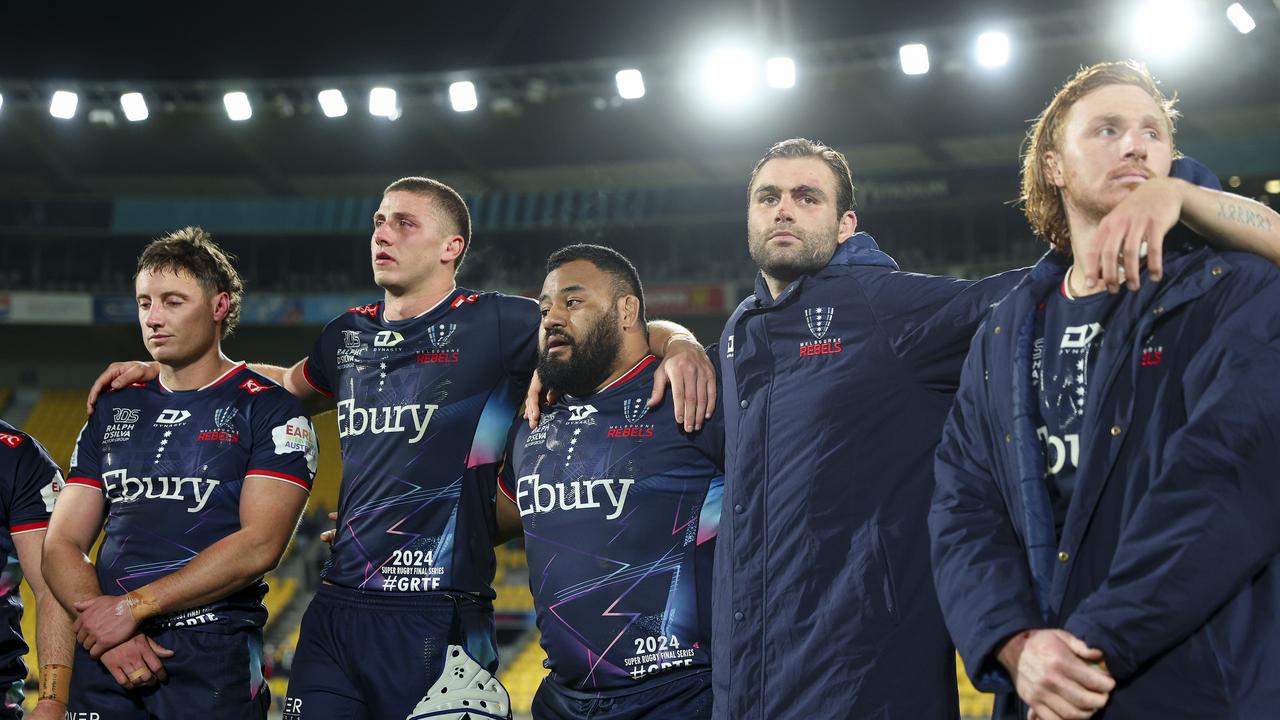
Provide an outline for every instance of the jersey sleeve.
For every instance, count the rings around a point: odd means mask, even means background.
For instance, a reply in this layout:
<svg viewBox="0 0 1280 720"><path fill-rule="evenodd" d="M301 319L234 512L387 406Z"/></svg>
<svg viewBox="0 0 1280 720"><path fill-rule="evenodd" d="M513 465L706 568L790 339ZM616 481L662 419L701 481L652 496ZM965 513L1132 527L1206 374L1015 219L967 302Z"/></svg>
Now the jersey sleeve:
<svg viewBox="0 0 1280 720"><path fill-rule="evenodd" d="M497 476L497 486L499 491L513 502L516 502L515 488L516 484L517 463L519 459L515 452L516 444L522 427L526 426L527 421L521 416L517 416L513 421L507 435L502 463Z"/></svg>
<svg viewBox="0 0 1280 720"><path fill-rule="evenodd" d="M72 453L66 484L75 484L89 486L101 490L104 486L99 454L99 447L101 438L103 413L112 411L100 402L98 407L81 429Z"/></svg>
<svg viewBox="0 0 1280 720"><path fill-rule="evenodd" d="M501 296L502 303L499 309L500 334L505 363L511 374L526 380L531 377L537 362L537 347L540 318L538 306L532 299L510 296Z"/></svg>
<svg viewBox="0 0 1280 720"><path fill-rule="evenodd" d="M266 477L298 485L309 492L314 480L318 457L316 434L309 418L296 398L281 389L274 388L256 399L250 421L252 436L252 447L246 477Z"/></svg>
<svg viewBox="0 0 1280 720"><path fill-rule="evenodd" d="M28 436L21 450L15 470L8 511L9 531L11 535L46 528L53 509L56 493L62 488L63 480L61 471L48 454L32 437Z"/></svg>
<svg viewBox="0 0 1280 720"><path fill-rule="evenodd" d="M327 397L333 397L332 379L336 377L336 365L331 365L335 360L336 349L330 339L339 334L334 326L337 320L333 320L321 332L314 345L311 353L303 364L303 373L307 382L313 389Z"/></svg>
<svg viewBox="0 0 1280 720"><path fill-rule="evenodd" d="M722 472L725 468L725 434L723 400L723 390L718 343L714 343L706 347L706 352L716 372L716 402L711 418L704 422L702 429L695 438L696 443Z"/></svg>

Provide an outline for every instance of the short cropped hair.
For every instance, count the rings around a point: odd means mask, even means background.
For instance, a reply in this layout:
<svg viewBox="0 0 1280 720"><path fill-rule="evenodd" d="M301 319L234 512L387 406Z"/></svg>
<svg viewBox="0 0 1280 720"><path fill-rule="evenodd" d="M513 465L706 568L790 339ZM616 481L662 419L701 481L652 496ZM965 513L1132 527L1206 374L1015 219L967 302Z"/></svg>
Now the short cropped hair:
<svg viewBox="0 0 1280 720"><path fill-rule="evenodd" d="M198 227L187 227L152 241L143 251L139 258L135 277L145 271L157 272L166 271L190 276L211 296L225 291L229 296L229 311L223 321L222 338L229 336L237 326L240 316L243 291L243 283L233 264L235 258L217 245L209 233Z"/></svg>
<svg viewBox="0 0 1280 720"><path fill-rule="evenodd" d="M545 271L549 273L565 264L579 260L583 260L591 263L600 270L610 275L613 281L614 300L627 294L631 294L638 298L640 304L638 318L643 329L646 323L645 308L645 299L640 278L636 269L629 259L612 248L593 244L574 244L562 248L552 253L546 261Z"/></svg>
<svg viewBox="0 0 1280 720"><path fill-rule="evenodd" d="M427 198L436 204L444 220L450 223L453 231L464 238L464 249L456 260L454 267L455 272L460 268L471 243L471 219L467 205L459 193L451 187L439 181L426 177L412 176L399 179L389 185L384 191L384 195L393 191L408 192Z"/></svg>

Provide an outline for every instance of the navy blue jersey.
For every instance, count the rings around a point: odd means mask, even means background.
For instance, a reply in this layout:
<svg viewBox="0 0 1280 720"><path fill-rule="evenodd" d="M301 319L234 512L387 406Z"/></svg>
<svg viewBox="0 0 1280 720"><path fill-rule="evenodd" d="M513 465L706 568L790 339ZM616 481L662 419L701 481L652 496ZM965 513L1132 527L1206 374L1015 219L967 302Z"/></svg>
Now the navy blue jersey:
<svg viewBox="0 0 1280 720"><path fill-rule="evenodd" d="M22 660L28 648L21 635L21 620L23 609L19 587L23 576L12 535L46 529L52 511L55 493L59 490L62 482L61 472L45 450L34 438L0 420L0 551L5 561L0 577L0 666L0 684L6 684L16 679L25 678L27 670Z"/></svg>
<svg viewBox="0 0 1280 720"><path fill-rule="evenodd" d="M1044 448L1046 478L1057 531L1061 533L1075 487L1075 474L1082 454L1081 443L1088 436L1081 432L1090 382L1108 314L1115 305L1117 296L1104 292L1078 298L1067 297L1064 285L1038 305L1032 354L1032 380L1037 390L1039 421L1037 434Z"/></svg>
<svg viewBox="0 0 1280 720"><path fill-rule="evenodd" d="M245 477L266 477L294 484L309 492L314 476L317 454L314 431L298 400L278 385L240 364L201 389L171 392L157 379L102 396L77 441L67 482L101 489L107 506L106 532L96 563L101 592L120 596L180 569L205 548L240 529L240 497ZM261 579L208 605L151 619L152 627L191 627L216 632L230 632L243 627L262 627L267 613L261 601L268 587Z"/></svg>
<svg viewBox="0 0 1280 720"><path fill-rule="evenodd" d="M724 430L720 409L700 432L688 434L673 421L664 405L661 418L646 408L658 362L649 355L633 369L587 399L565 397L544 413L536 430L517 422L511 441L511 470L503 474L503 492L518 506L524 529L531 588L551 681L578 691L628 691L659 673L704 670L710 666L710 581L723 487Z"/></svg>
<svg viewBox="0 0 1280 720"><path fill-rule="evenodd" d="M304 368L313 388L335 398L343 464L337 533L323 578L336 585L357 589L396 592L459 591L493 598L491 584L495 569L492 538L496 470L508 430L536 362L537 305L530 299L457 289L424 314L399 322L385 319L382 302L352 309L327 324Z"/></svg>

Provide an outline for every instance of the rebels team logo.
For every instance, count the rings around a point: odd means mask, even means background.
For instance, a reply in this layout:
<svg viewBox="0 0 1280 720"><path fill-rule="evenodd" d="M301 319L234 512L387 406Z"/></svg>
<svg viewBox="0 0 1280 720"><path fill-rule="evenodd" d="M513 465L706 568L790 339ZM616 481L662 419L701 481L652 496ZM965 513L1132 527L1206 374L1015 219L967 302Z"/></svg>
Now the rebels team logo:
<svg viewBox="0 0 1280 720"><path fill-rule="evenodd" d="M804 315L808 328L815 339L822 340L828 331L833 317L834 311L834 307L811 307L804 310Z"/></svg>
<svg viewBox="0 0 1280 720"><path fill-rule="evenodd" d="M806 324L814 340L801 342L799 349L799 356L804 357L842 353L842 339L838 337L827 337L834 315L834 307L825 307L812 307L804 309L804 316Z"/></svg>
<svg viewBox="0 0 1280 720"><path fill-rule="evenodd" d="M432 326L429 330L429 338L432 344L438 349L442 349L449 345L452 336L456 330L456 324L452 323L442 323Z"/></svg>
<svg viewBox="0 0 1280 720"><path fill-rule="evenodd" d="M233 422L239 411L233 405L219 409L214 412L215 430L205 430L197 433L197 441L207 442L238 443L238 432Z"/></svg>
<svg viewBox="0 0 1280 720"><path fill-rule="evenodd" d="M649 438L654 436L654 428L653 424L638 425L639 421L645 417L648 411L647 398L631 398L623 400L623 413L628 425L620 426L610 426L606 436L612 439L623 438Z"/></svg>
<svg viewBox="0 0 1280 720"><path fill-rule="evenodd" d="M639 422L648 412L647 398L630 398L623 401L624 416L628 422L634 424Z"/></svg>

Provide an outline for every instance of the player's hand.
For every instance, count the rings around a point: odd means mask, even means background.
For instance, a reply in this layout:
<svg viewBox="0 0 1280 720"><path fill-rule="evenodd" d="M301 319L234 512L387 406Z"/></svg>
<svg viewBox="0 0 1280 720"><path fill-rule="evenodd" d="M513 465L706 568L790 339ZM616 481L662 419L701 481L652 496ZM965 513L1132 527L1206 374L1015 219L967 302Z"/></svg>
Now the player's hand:
<svg viewBox="0 0 1280 720"><path fill-rule="evenodd" d="M67 705L50 698L46 698L38 701L32 712L24 716L28 720L64 720L67 716Z"/></svg>
<svg viewBox="0 0 1280 720"><path fill-rule="evenodd" d="M536 428L541 416L541 408L555 403L558 399L558 393L548 388L544 388L540 377L535 369L525 400L525 410L524 417L528 422L530 429Z"/></svg>
<svg viewBox="0 0 1280 720"><path fill-rule="evenodd" d="M332 529L324 530L319 536L321 541L332 545L336 537L337 528L330 528ZM332 511L327 514L329 520L336 522L338 518L338 514L336 511Z"/></svg>
<svg viewBox="0 0 1280 720"><path fill-rule="evenodd" d="M1104 668L1102 651L1087 646L1083 641L1066 631L1057 629L1040 629L1021 633L1004 644L998 656L1013 678L1018 694L1030 708L1028 718L1043 720L1084 720L1106 705L1115 682Z"/></svg>
<svg viewBox="0 0 1280 720"><path fill-rule="evenodd" d="M163 666L162 659L172 657L174 652L162 646L145 634L137 634L122 644L102 654L101 661L120 685L127 689L134 689L161 682L167 681L167 674Z"/></svg>
<svg viewBox="0 0 1280 720"><path fill-rule="evenodd" d="M1109 292L1116 293L1123 281L1132 292L1140 287L1141 247L1146 244L1146 261L1150 279L1157 282L1162 279L1164 237L1180 220L1183 204L1185 181L1168 177L1148 179L1136 187L1099 222L1093 250L1083 256L1086 286L1092 290L1100 280Z"/></svg>
<svg viewBox="0 0 1280 720"><path fill-rule="evenodd" d="M700 430L704 421L713 416L716 400L716 378L715 369L705 351L695 340L678 337L671 340L665 356L655 374L652 393L647 406L651 408L661 403L668 382L671 392L676 422L682 424L686 432Z"/></svg>
<svg viewBox="0 0 1280 720"><path fill-rule="evenodd" d="M86 404L87 413L91 414L98 398L105 390L117 390L137 382L146 382L158 376L159 372L158 362L125 361L112 363L98 376L90 390Z"/></svg>
<svg viewBox="0 0 1280 720"><path fill-rule="evenodd" d="M73 626L77 639L93 658L97 659L107 651L119 645L136 634L139 622L134 617L133 608L135 601L127 595L114 596L110 595L101 595L93 599L76 602L75 607L79 614Z"/></svg>

